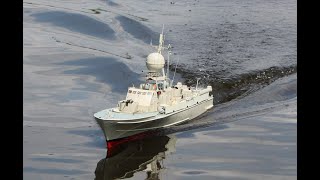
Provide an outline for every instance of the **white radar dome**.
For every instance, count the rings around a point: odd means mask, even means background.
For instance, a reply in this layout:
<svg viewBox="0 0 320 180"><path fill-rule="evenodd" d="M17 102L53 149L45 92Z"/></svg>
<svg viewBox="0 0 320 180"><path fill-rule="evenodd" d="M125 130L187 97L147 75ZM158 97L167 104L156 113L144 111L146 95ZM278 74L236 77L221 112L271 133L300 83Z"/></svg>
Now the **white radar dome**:
<svg viewBox="0 0 320 180"><path fill-rule="evenodd" d="M154 52L156 53L152 53L148 55L146 63L147 67L150 70L148 71L156 72L161 71L164 66L165 62L164 58L160 53Z"/></svg>

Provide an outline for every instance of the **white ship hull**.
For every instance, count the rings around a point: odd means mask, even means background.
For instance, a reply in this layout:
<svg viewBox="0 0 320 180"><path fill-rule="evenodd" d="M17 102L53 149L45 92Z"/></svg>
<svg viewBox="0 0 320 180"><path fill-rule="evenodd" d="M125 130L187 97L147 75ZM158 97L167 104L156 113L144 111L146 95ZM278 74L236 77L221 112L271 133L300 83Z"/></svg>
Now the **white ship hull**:
<svg viewBox="0 0 320 180"><path fill-rule="evenodd" d="M111 120L100 118L98 113L95 114L95 118L102 129L106 139L106 141L109 141L123 138L128 137L142 133L147 131L154 130L161 128L164 128L176 125L185 122L194 118L204 113L209 109L213 107L213 99L212 97L200 102L174 112L167 114L157 114L157 115L145 118L130 120L121 121L117 120ZM101 116L101 111L100 114Z"/></svg>

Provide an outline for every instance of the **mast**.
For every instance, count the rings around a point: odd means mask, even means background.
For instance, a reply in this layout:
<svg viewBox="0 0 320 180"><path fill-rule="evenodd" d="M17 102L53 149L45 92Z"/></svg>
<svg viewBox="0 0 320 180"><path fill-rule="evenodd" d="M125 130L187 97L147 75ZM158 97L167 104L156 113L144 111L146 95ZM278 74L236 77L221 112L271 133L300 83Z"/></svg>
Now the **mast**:
<svg viewBox="0 0 320 180"><path fill-rule="evenodd" d="M158 53L162 54L162 52L164 41L164 37L163 33L164 29L164 25L163 23L162 33L160 34L159 41Z"/></svg>
<svg viewBox="0 0 320 180"><path fill-rule="evenodd" d="M164 33L163 35L164 31L164 25L163 23L162 31L160 35L159 40L158 53L161 54L162 54L162 50L165 48L163 48L164 42ZM162 69L163 77L165 77L166 76L164 68Z"/></svg>
<svg viewBox="0 0 320 180"><path fill-rule="evenodd" d="M170 57L169 59L170 54L170 50L168 51L168 55L167 68L167 75L166 75L169 80L169 69Z"/></svg>
<svg viewBox="0 0 320 180"><path fill-rule="evenodd" d="M173 76L173 79L171 81L170 86L174 85L173 84L176 72L177 66L179 62L180 58L178 56L178 60L176 64L175 69Z"/></svg>
<svg viewBox="0 0 320 180"><path fill-rule="evenodd" d="M200 79L201 78L197 78L196 91L198 90L198 83Z"/></svg>

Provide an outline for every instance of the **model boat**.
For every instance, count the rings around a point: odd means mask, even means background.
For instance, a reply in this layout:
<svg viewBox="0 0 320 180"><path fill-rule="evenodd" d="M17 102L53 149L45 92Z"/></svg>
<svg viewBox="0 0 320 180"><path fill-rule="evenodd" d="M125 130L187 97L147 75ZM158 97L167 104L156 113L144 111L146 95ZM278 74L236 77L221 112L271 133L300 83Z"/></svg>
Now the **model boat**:
<svg viewBox="0 0 320 180"><path fill-rule="evenodd" d="M198 86L198 80L196 87L189 87L178 82L174 85L172 80L169 77L169 62L167 62L167 70L165 74L165 60L162 54L164 50L164 37L163 32L160 34L158 50L152 53L147 56L146 62L147 70L145 82L138 87L129 87L125 99L118 102L116 107L103 110L96 113L94 115L104 134L107 142L139 135L149 131L168 127L180 124L192 119L204 113L209 109L213 107L213 102L212 87L200 88Z"/></svg>

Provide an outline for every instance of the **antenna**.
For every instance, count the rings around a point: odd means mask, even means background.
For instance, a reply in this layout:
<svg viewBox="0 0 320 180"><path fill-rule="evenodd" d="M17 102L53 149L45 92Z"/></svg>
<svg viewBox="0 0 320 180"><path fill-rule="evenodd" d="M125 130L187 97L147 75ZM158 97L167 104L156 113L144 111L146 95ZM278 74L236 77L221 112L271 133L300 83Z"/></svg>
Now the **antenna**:
<svg viewBox="0 0 320 180"><path fill-rule="evenodd" d="M171 53L170 49L168 52L168 56L167 67L167 74L166 75L168 79L169 77L169 70L170 58L169 58L171 54ZM170 45L169 44L169 46L170 46Z"/></svg>
<svg viewBox="0 0 320 180"><path fill-rule="evenodd" d="M164 23L162 29L162 35L164 31Z"/></svg>
<svg viewBox="0 0 320 180"><path fill-rule="evenodd" d="M159 88L158 90L158 85L157 78L155 79L156 81L156 89L158 92Z"/></svg>
<svg viewBox="0 0 320 180"><path fill-rule="evenodd" d="M198 84L198 83L201 78L197 78L196 90L197 92Z"/></svg>
<svg viewBox="0 0 320 180"><path fill-rule="evenodd" d="M177 66L179 62L180 58L178 56L178 60L176 64L174 73L173 78L171 82L171 86L170 84L171 87L172 85L173 84L176 72Z"/></svg>
<svg viewBox="0 0 320 180"><path fill-rule="evenodd" d="M164 29L164 25L163 23L162 33L160 35L159 42L158 53L162 54L161 53L163 48L164 41L164 37L163 33Z"/></svg>

